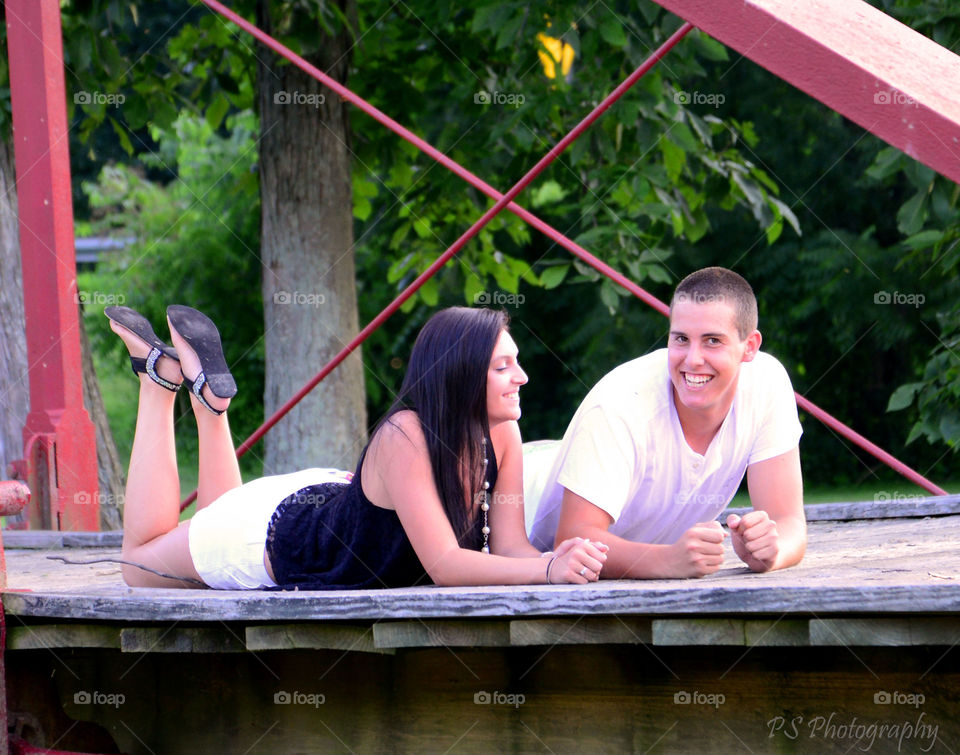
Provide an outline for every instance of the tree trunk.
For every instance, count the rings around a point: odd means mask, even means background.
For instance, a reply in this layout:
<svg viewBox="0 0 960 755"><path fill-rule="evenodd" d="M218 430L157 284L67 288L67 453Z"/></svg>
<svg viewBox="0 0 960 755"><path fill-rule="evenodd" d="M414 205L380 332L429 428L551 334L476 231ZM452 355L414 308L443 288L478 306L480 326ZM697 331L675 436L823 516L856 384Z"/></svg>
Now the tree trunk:
<svg viewBox="0 0 960 755"><path fill-rule="evenodd" d="M265 324L265 412L268 417L297 391L358 332L347 105L298 68L285 63L261 46L258 53L258 78L261 140L259 160L262 220L263 293ZM313 465L352 469L367 437L363 367L358 349L300 403L265 437L264 474L277 474ZM348 35L326 36L317 23L317 52L308 56L309 61L339 81L345 81L350 60ZM258 2L258 24L269 33L276 28L268 1Z"/></svg>
<svg viewBox="0 0 960 755"><path fill-rule="evenodd" d="M29 409L29 383L28 378L23 295L13 148L12 142L0 139L0 280L3 284L0 288L0 464L0 479L9 477L7 469L10 462L23 458L23 428Z"/></svg>

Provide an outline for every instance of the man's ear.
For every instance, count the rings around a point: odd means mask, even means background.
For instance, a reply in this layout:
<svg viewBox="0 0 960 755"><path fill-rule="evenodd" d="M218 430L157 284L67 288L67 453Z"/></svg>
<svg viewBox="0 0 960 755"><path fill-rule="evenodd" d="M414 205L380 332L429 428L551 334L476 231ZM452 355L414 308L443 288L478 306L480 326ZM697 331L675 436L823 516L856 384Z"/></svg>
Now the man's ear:
<svg viewBox="0 0 960 755"><path fill-rule="evenodd" d="M744 356L743 354L742 362L749 362L754 359L760 348L762 341L762 337L759 330L754 330L747 338L744 342L745 346Z"/></svg>

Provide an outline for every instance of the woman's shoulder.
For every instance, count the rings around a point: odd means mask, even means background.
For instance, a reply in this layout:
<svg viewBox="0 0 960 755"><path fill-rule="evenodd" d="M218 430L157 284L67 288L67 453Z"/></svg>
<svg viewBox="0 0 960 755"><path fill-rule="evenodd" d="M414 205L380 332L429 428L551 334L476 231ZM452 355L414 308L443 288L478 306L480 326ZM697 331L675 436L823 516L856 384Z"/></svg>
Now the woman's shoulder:
<svg viewBox="0 0 960 755"><path fill-rule="evenodd" d="M514 421L508 421L497 424L490 428L490 439L497 447L515 444L519 445L523 443L518 422Z"/></svg>
<svg viewBox="0 0 960 755"><path fill-rule="evenodd" d="M392 456L398 452L405 454L426 452L426 438L418 416L414 410L403 409L387 417L379 426L371 439L368 454L379 456L385 452Z"/></svg>

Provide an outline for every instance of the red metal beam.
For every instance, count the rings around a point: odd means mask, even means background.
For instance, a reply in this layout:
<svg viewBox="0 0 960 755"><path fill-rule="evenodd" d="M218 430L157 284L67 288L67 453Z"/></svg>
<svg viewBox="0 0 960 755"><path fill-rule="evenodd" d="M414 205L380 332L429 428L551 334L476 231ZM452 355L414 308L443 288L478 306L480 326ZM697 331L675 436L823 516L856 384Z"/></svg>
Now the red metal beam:
<svg viewBox="0 0 960 755"><path fill-rule="evenodd" d="M6 14L26 328L31 408L23 432L28 477L36 505L30 507L30 525L66 530L99 530L99 518L95 430L83 403L80 340L67 123L59 0L6 0Z"/></svg>
<svg viewBox="0 0 960 755"><path fill-rule="evenodd" d="M929 167L960 184L960 57L861 0L655 0L659 4Z"/></svg>

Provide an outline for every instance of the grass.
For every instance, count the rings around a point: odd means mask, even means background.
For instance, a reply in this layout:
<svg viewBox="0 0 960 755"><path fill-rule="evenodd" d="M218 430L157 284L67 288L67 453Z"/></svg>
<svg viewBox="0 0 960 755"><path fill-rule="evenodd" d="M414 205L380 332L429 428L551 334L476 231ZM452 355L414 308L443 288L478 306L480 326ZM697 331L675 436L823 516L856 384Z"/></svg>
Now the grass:
<svg viewBox="0 0 960 755"><path fill-rule="evenodd" d="M859 485L839 486L820 486L804 489L804 504L812 504L842 502L884 501L899 498L927 497L931 494L903 478L897 481L876 481ZM750 507L750 502L745 483L731 502L731 507ZM960 493L960 480L949 482L933 480L950 494Z"/></svg>

